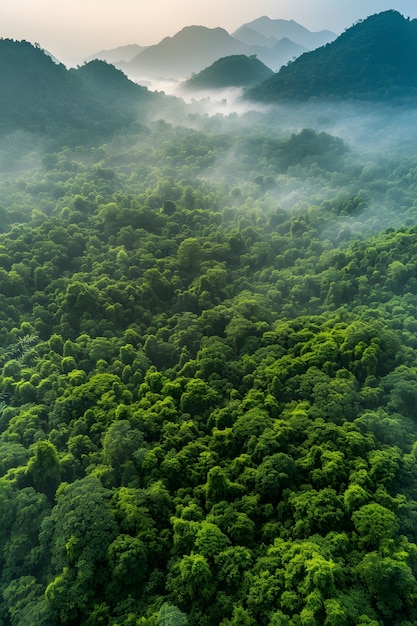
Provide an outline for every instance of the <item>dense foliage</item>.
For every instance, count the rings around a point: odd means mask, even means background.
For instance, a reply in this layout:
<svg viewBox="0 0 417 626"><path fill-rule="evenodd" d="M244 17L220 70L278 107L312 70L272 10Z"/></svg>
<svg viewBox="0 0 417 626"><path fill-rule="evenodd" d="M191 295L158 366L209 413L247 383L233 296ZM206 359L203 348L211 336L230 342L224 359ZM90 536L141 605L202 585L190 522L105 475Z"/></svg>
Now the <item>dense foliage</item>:
<svg viewBox="0 0 417 626"><path fill-rule="evenodd" d="M218 89L230 87L241 87L259 83L273 75L273 71L263 63L255 56L249 56L243 55L232 55L220 58L211 65L193 76L185 82L184 86L188 89Z"/></svg>
<svg viewBox="0 0 417 626"><path fill-rule="evenodd" d="M352 26L330 44L304 54L280 70L277 74L249 90L246 96L252 99L270 102L286 99L305 100L311 98L359 99L363 100L407 103L411 101L415 102L417 95L417 20L410 21L394 10L390 10L370 17Z"/></svg>
<svg viewBox="0 0 417 626"><path fill-rule="evenodd" d="M189 115L180 126L159 121L117 133L106 144L98 144L94 133L85 133L82 144L51 149L50 140L20 133L8 135L1 157L9 169L0 180L0 313L1 317L0 428L0 625L5 626L41 625L254 626L409 626L417 622L417 465L416 430L417 390L416 156L402 147L383 156L359 155L341 139L320 130L285 131L278 111L268 114L205 118Z"/></svg>

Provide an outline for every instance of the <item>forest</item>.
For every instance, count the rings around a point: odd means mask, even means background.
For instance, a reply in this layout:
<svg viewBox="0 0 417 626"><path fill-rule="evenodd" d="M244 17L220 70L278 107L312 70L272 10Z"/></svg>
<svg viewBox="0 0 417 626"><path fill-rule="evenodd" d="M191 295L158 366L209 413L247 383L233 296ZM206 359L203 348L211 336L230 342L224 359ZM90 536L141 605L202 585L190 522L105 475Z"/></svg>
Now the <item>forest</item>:
<svg viewBox="0 0 417 626"><path fill-rule="evenodd" d="M52 130L14 126L0 138L0 503L0 626L411 626L417 623L417 165L414 109L384 106L282 106L211 116L167 98L166 115L148 113L131 122L132 108L117 128L67 127L57 136L58 117Z"/></svg>

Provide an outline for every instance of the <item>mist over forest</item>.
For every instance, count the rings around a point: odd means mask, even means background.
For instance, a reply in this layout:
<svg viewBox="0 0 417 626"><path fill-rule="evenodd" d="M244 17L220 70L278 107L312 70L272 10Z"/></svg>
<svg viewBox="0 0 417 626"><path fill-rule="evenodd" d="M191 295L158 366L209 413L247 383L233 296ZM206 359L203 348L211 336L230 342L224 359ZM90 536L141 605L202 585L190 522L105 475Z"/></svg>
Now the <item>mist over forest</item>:
<svg viewBox="0 0 417 626"><path fill-rule="evenodd" d="M202 89L175 96L137 84L105 60L93 59L72 70L54 62L38 45L2 39L0 45L0 626L411 626L417 623L417 114L411 75L396 70L414 50L414 24L391 10L354 25L333 42L305 54L259 83L236 86L237 68L265 69L236 55L200 75ZM355 50L360 57L360 43L368 47L367 68L384 67L385 87L367 70L338 81L338 59Z"/></svg>

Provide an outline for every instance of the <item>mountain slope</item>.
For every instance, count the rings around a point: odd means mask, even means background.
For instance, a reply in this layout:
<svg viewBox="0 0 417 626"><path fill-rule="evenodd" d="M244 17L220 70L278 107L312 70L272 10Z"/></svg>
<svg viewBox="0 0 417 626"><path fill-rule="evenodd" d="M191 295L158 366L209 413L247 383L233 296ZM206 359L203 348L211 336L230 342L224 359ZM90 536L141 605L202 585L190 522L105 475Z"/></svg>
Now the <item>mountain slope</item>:
<svg viewBox="0 0 417 626"><path fill-rule="evenodd" d="M150 94L142 87L131 81L119 70L105 61L97 59L85 64L76 70L71 70L82 82L85 88L99 97L112 96L120 101L127 98L136 97L140 95L148 97Z"/></svg>
<svg viewBox="0 0 417 626"><path fill-rule="evenodd" d="M38 47L33 46L27 42L19 42L8 39L0 40L0 130L6 131L15 127L34 130L58 123L64 119L71 123L76 118L84 119L85 112L82 102L81 86L63 65L56 64L53 60ZM52 101L54 106L48 106Z"/></svg>
<svg viewBox="0 0 417 626"><path fill-rule="evenodd" d="M185 82L184 86L188 89L216 89L230 87L239 87L251 85L262 81L273 74L272 70L265 65L255 57L248 57L244 55L232 55L215 61L212 65L195 75Z"/></svg>
<svg viewBox="0 0 417 626"><path fill-rule="evenodd" d="M108 132L137 119L139 107L158 97L150 93L144 88L134 84L118 70L102 61L95 61L75 70L67 70L64 65L55 63L43 50L24 41L0 40L0 133L7 133L19 129L37 132L58 133L66 129Z"/></svg>
<svg viewBox="0 0 417 626"><path fill-rule="evenodd" d="M94 60L82 66L76 70L72 70L75 74L78 81L82 84L85 95L97 104L101 110L102 122L110 127L116 127L127 124L128 125L144 114L150 103L154 103L161 99L161 95L155 94L129 80L124 73L107 62L99 60Z"/></svg>
<svg viewBox="0 0 417 626"><path fill-rule="evenodd" d="M256 100L272 102L281 99L307 99L313 97L330 97L388 101L406 101L417 96L417 20L409 21L396 11L391 10L372 16L348 29L333 42L312 52L304 54L291 64L281 69L279 73L248 92L247 97Z"/></svg>

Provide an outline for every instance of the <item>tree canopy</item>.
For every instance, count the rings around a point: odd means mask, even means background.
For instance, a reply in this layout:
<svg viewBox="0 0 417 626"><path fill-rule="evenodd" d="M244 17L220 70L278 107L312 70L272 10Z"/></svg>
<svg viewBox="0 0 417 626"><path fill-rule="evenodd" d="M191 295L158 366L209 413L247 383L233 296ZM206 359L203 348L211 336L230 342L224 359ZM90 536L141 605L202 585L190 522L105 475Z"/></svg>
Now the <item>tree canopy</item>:
<svg viewBox="0 0 417 626"><path fill-rule="evenodd" d="M157 119L103 136L87 130L67 143L36 133L9 134L7 146L0 142L0 160L6 164L0 179L0 518L0 624L189 626L274 625L408 626L417 622L417 467L416 426L417 392L416 155L407 145L375 155L362 152L319 125L285 129L272 112L208 117L189 112L176 124ZM95 75L97 90L111 69L98 65L78 72Z"/></svg>

